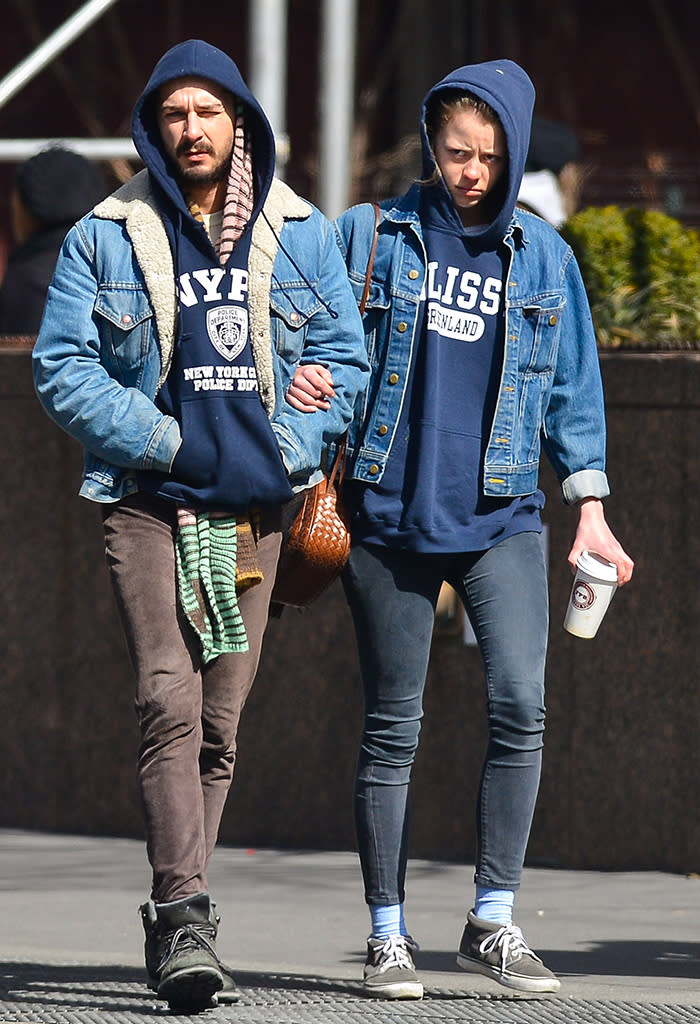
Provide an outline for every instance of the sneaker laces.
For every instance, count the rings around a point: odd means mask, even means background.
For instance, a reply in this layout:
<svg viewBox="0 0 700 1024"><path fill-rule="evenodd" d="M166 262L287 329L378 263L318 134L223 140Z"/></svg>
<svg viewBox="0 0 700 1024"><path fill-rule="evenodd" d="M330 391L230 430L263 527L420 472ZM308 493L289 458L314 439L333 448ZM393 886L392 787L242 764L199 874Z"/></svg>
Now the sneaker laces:
<svg viewBox="0 0 700 1024"><path fill-rule="evenodd" d="M403 936L390 936L384 940L380 952L378 969L382 972L394 967L401 969L415 970L412 962L408 946L407 938Z"/></svg>
<svg viewBox="0 0 700 1024"><path fill-rule="evenodd" d="M187 950L194 949L198 946L204 949L213 957L217 964L221 964L214 945L215 933L210 923L199 924L195 923L189 923L174 930L168 937L168 948L163 954L157 969L159 974L177 947Z"/></svg>
<svg viewBox="0 0 700 1024"><path fill-rule="evenodd" d="M496 951L500 952L501 964L501 973L505 972L509 962L514 962L526 955L541 963L540 958L529 948L519 927L511 923L501 927L497 931L490 934L479 944L479 952L484 955Z"/></svg>

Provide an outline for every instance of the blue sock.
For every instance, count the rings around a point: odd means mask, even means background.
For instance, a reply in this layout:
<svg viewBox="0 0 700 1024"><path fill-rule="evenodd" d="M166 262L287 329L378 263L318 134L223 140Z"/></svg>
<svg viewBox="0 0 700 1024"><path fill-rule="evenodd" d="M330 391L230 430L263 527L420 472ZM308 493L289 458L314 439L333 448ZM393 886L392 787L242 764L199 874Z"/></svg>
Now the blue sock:
<svg viewBox="0 0 700 1024"><path fill-rule="evenodd" d="M369 905L372 925L372 936L381 939L406 933L403 921L403 905L399 904L392 905Z"/></svg>
<svg viewBox="0 0 700 1024"><path fill-rule="evenodd" d="M493 889L485 886L477 885L474 913L478 918L500 924L506 925L511 923L515 892L507 889Z"/></svg>

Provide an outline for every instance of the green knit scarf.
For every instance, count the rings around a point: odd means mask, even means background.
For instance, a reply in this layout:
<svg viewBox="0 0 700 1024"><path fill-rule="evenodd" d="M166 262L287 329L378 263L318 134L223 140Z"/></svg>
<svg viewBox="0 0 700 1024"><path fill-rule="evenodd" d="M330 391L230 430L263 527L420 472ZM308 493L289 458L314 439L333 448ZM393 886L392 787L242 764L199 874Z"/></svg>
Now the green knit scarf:
<svg viewBox="0 0 700 1024"><path fill-rule="evenodd" d="M187 617L200 639L204 665L224 653L242 653L249 649L246 631L239 608L236 583L238 538L236 519L230 516L223 517L181 508L178 514L178 527L175 546L179 597Z"/></svg>

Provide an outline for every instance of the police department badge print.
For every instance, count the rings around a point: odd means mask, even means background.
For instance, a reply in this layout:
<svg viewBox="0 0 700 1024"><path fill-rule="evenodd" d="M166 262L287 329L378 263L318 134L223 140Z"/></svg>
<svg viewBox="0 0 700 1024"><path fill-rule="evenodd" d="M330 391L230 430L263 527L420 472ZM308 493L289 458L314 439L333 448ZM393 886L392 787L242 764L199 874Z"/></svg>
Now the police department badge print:
<svg viewBox="0 0 700 1024"><path fill-rule="evenodd" d="M209 339L216 350L227 360L231 362L240 354L245 346L248 336L248 310L238 306L219 306L207 311L206 322Z"/></svg>

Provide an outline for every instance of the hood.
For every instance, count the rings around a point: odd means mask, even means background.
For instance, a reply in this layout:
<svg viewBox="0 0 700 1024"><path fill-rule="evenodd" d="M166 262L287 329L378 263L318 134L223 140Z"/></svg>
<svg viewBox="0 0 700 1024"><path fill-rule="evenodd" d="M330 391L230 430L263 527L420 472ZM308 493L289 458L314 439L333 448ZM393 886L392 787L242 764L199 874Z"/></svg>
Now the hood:
<svg viewBox="0 0 700 1024"><path fill-rule="evenodd" d="M487 102L497 112L505 133L508 155L508 164L506 172L494 191L491 201L493 218L490 223L468 231L469 237L483 244L496 244L504 238L513 214L528 153L535 94L534 86L525 71L516 63L505 59L460 67L438 82L426 95L421 112L421 133L424 179L431 178L436 166L434 156L425 129L426 104L436 93L446 89L460 89L468 91ZM460 220L446 188L441 187L441 192L450 208L450 217Z"/></svg>
<svg viewBox="0 0 700 1024"><path fill-rule="evenodd" d="M161 57L135 107L132 120L132 135L135 146L154 180L181 212L188 211L172 167L164 152L156 117L157 90L165 83L182 76L195 76L210 80L227 89L243 102L247 128L251 133L253 149L253 169L255 188L255 213L262 204L268 191L274 174L275 158L275 142L271 126L261 107L245 83L235 62L221 50L202 40L189 40L173 47Z"/></svg>

